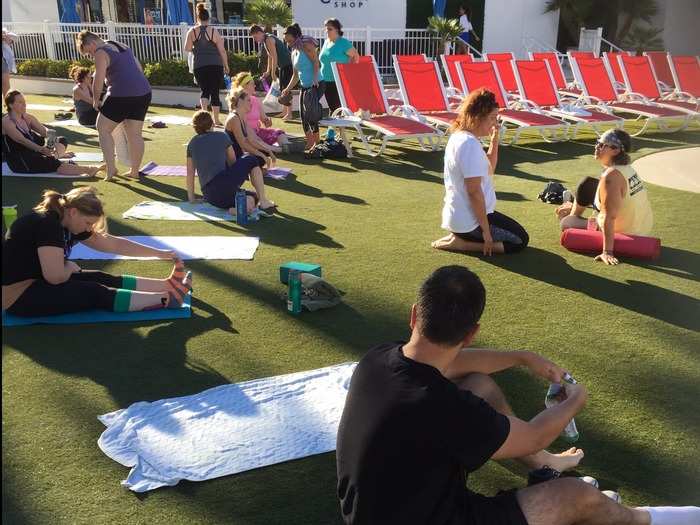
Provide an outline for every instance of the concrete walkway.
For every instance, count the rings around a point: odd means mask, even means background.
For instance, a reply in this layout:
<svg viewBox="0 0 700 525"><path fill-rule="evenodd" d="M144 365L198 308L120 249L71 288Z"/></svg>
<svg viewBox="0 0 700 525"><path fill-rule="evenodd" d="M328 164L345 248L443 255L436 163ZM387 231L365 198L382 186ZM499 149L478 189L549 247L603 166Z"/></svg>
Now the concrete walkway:
<svg viewBox="0 0 700 525"><path fill-rule="evenodd" d="M700 147L694 147L667 151L651 154L634 161L632 165L643 181L665 187L698 193L700 193Z"/></svg>

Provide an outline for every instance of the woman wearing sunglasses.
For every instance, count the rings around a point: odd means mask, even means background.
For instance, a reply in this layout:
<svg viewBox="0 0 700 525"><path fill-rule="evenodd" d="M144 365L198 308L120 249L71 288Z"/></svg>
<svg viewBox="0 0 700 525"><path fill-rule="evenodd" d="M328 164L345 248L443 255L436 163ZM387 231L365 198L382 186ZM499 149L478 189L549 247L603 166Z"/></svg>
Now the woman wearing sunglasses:
<svg viewBox="0 0 700 525"><path fill-rule="evenodd" d="M651 230L653 223L653 215L644 183L630 165L631 138L629 134L619 129L612 129L605 132L595 144L594 158L605 168L599 180L591 177L585 178L578 186L574 205L560 207L557 211L562 229L574 228L585 229L591 227L603 232L603 251L594 258L608 265L616 265L619 261L614 255L614 234L647 235ZM586 207L593 205L598 212L590 221L582 217Z"/></svg>

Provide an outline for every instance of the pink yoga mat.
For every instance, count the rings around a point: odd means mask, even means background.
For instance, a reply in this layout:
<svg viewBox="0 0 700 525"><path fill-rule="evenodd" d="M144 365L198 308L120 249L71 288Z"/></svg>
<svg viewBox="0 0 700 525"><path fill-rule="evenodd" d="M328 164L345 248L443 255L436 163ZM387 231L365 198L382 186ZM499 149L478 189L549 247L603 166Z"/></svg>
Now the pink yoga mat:
<svg viewBox="0 0 700 525"><path fill-rule="evenodd" d="M660 256L661 246L660 239L651 237L629 235L623 234L615 234L614 239L614 251L615 255L623 256L642 259L656 259ZM603 234L599 231L576 229L573 228L562 231L560 242L563 246L571 251L598 254L602 251L603 243Z"/></svg>
<svg viewBox="0 0 700 525"><path fill-rule="evenodd" d="M187 176L186 166L160 166L154 162L150 162L142 167L140 171L143 175L148 176Z"/></svg>

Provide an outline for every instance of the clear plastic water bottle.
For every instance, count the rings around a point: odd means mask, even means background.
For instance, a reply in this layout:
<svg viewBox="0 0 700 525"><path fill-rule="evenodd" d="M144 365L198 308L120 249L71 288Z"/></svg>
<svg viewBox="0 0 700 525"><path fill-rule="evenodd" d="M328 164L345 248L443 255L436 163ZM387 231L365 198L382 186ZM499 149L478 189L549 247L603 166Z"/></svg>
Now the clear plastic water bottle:
<svg viewBox="0 0 700 525"><path fill-rule="evenodd" d="M53 150L55 146L56 138L56 131L52 129L48 129L47 131L46 142L46 147L51 150Z"/></svg>
<svg viewBox="0 0 700 525"><path fill-rule="evenodd" d="M289 270L288 283L287 310L293 314L300 314L302 309L301 302L302 289L301 282L301 273L297 270Z"/></svg>
<svg viewBox="0 0 700 525"><path fill-rule="evenodd" d="M247 201L247 196L244 190L238 190L235 196L236 210L236 220L237 224L242 225L248 224Z"/></svg>
<svg viewBox="0 0 700 525"><path fill-rule="evenodd" d="M552 383L549 387L545 399L545 406L549 408L558 404L561 402L560 397L561 392L565 388L562 384ZM571 443L577 442L580 436L573 418L572 419L563 430L561 435L563 439ZM568 374L565 374L564 381L573 384L577 384L574 378Z"/></svg>
<svg viewBox="0 0 700 525"><path fill-rule="evenodd" d="M223 78L226 91L231 89L231 78L228 74L224 74Z"/></svg>
<svg viewBox="0 0 700 525"><path fill-rule="evenodd" d="M329 142L334 142L335 140L335 131L333 128L329 128L326 134L326 141Z"/></svg>

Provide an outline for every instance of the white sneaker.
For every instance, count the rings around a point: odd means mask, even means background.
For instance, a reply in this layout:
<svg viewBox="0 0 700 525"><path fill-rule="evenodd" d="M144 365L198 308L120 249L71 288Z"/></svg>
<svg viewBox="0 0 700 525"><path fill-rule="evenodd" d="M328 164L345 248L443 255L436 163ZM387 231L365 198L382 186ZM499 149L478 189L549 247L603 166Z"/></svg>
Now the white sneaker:
<svg viewBox="0 0 700 525"><path fill-rule="evenodd" d="M599 488L599 482L594 478L590 476L583 476L578 478L581 479L581 480L595 487L595 488Z"/></svg>
<svg viewBox="0 0 700 525"><path fill-rule="evenodd" d="M621 496L617 492L609 490L605 490L601 492L614 501L619 504L622 504L622 500Z"/></svg>

